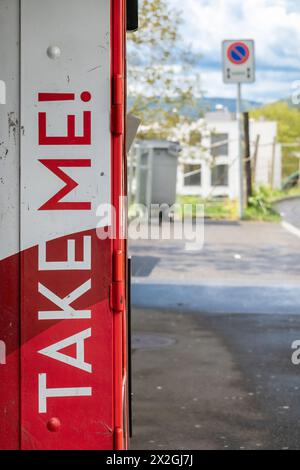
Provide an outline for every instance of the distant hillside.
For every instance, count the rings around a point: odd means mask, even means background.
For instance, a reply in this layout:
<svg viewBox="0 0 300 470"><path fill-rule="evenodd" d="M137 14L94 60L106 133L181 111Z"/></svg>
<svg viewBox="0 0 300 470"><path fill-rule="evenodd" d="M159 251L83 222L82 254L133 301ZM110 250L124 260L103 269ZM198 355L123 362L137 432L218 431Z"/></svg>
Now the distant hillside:
<svg viewBox="0 0 300 470"><path fill-rule="evenodd" d="M215 110L217 105L221 105L226 108L231 112L236 112L236 100L232 98L212 97L202 97L204 98L195 99L195 103L193 106L189 106L182 109L182 114L188 117L193 118L197 118L202 115L206 112ZM263 103L252 101L243 100L243 110L246 111L262 107ZM168 104L163 103L164 109L172 111L171 110L173 107L172 103L167 105ZM133 102L133 98L129 96L128 99L128 109L130 110L131 106ZM155 109L156 105L152 105L152 109Z"/></svg>
<svg viewBox="0 0 300 470"><path fill-rule="evenodd" d="M217 105L221 105L226 108L231 112L236 112L236 100L232 98L213 97L209 98L204 97L198 101L200 107L202 107L207 111L214 111ZM254 101L243 100L243 110L246 111L263 106L263 103L258 102Z"/></svg>

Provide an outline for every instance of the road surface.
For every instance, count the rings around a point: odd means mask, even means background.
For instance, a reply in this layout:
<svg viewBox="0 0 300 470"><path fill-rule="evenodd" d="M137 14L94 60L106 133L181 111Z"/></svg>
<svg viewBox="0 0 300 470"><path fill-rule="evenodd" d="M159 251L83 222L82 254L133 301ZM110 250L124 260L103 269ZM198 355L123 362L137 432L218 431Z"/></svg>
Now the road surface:
<svg viewBox="0 0 300 470"><path fill-rule="evenodd" d="M300 197L294 197L296 198L292 198L284 200L278 203L277 206L278 211L280 212L284 220L293 225L299 229L300 229Z"/></svg>
<svg viewBox="0 0 300 470"><path fill-rule="evenodd" d="M224 315L187 312L181 309L171 310L136 309L133 314L134 337L133 350L134 395L133 399L134 419L134 437L130 447L135 450L146 449L156 450L171 449L237 450L242 449L300 449L300 368L291 364L291 343L300 338L300 315L267 315L245 314Z"/></svg>
<svg viewBox="0 0 300 470"><path fill-rule="evenodd" d="M133 299L135 305L133 315L134 337L134 414L135 436L132 442L132 449L300 449L300 367L292 364L292 343L300 338L300 301L299 297L300 275L300 239L286 230L279 224L210 224L206 228L204 249L198 253L186 253L180 243L142 241L131 244L131 253L136 256L134 272Z"/></svg>

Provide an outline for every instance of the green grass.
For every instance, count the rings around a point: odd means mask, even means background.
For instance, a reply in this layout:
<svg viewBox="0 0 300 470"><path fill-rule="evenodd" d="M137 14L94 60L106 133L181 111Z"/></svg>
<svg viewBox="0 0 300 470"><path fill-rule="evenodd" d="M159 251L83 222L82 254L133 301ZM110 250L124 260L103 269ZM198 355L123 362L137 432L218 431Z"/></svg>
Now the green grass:
<svg viewBox="0 0 300 470"><path fill-rule="evenodd" d="M279 198L280 191L276 191L269 188L261 187L254 190L253 194L250 198L248 202L248 206L245 211L244 219L247 220L259 221L278 222L282 219L275 209L273 205L275 198Z"/></svg>
<svg viewBox="0 0 300 470"><path fill-rule="evenodd" d="M193 216L196 212L196 205L200 204L204 206L204 216L216 220L235 220L237 217L237 205L236 201L231 201L228 199L219 200L207 199L202 199L198 197L194 196L179 196L177 202L182 205L187 204L193 205Z"/></svg>
<svg viewBox="0 0 300 470"><path fill-rule="evenodd" d="M291 188L291 189L287 191L277 190L273 190L270 192L272 200L272 202L276 202L276 201L287 197L300 196L300 187L294 187L296 188Z"/></svg>
<svg viewBox="0 0 300 470"><path fill-rule="evenodd" d="M254 191L253 196L250 198L248 206L245 210L244 220L255 221L279 222L282 219L273 206L275 202L283 198L295 196L300 196L300 188L294 188L288 191L276 190L265 187L260 187ZM204 199L194 196L179 196L177 200L179 204L193 204L193 215L195 215L196 207L197 204L204 204L204 216L215 220L238 220L238 208L237 201L232 201L228 199L224 199L220 200L216 199Z"/></svg>
<svg viewBox="0 0 300 470"><path fill-rule="evenodd" d="M224 200L222 201L205 201L204 204L205 216L212 219L217 220L235 220L237 217L237 211L238 209L236 201Z"/></svg>
<svg viewBox="0 0 300 470"><path fill-rule="evenodd" d="M276 222L280 222L281 218L279 214L274 209L270 210L271 209L264 209L250 206L245 209L243 220L254 221Z"/></svg>
<svg viewBox="0 0 300 470"><path fill-rule="evenodd" d="M272 222L276 222L276 223L280 222L281 218L279 214L275 211L272 213L264 213L253 208L249 207L247 207L244 214L243 220L250 221Z"/></svg>
<svg viewBox="0 0 300 470"><path fill-rule="evenodd" d="M274 208L274 203L279 200L287 197L300 196L300 188L294 188L288 191L275 190L265 187L260 187L254 191L253 195L249 202L248 206L245 210L244 216L244 220L255 221L280 222L281 218ZM216 220L230 220L228 221L238 220L238 205L236 200L222 199L205 199L195 196L177 196L177 204L183 205L187 204L192 206L192 209L185 212L185 217L192 217L196 215L197 205L202 205L204 208L204 217ZM129 210L129 215L135 216L135 211L132 206ZM197 215L202 216L201 207ZM180 210L178 210L177 217L180 217Z"/></svg>

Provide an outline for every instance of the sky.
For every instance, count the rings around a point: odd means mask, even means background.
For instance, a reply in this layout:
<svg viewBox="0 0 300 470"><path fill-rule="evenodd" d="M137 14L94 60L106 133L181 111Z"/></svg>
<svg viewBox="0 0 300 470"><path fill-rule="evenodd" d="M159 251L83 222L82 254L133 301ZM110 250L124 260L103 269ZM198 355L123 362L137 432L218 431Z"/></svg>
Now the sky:
<svg viewBox="0 0 300 470"><path fill-rule="evenodd" d="M202 86L206 96L236 97L236 85L223 85L221 71L221 44L224 39L255 39L257 75L255 84L243 86L243 98L264 102L270 102L291 96L293 82L300 80L300 0L169 0L170 4L181 10L184 21L182 32L186 41L191 44L195 51L200 52L202 56L199 66L202 82Z"/></svg>

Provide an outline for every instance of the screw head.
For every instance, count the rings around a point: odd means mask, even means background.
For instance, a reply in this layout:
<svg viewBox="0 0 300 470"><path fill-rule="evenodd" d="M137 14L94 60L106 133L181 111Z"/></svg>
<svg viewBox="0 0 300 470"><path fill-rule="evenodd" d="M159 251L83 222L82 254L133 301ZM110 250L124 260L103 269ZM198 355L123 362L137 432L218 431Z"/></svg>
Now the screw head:
<svg viewBox="0 0 300 470"><path fill-rule="evenodd" d="M58 432L61 426L61 423L59 419L55 417L52 417L47 423L47 429L51 432Z"/></svg>
<svg viewBox="0 0 300 470"><path fill-rule="evenodd" d="M47 54L49 58L54 59L58 59L61 55L61 49L57 46L49 46L47 49Z"/></svg>

